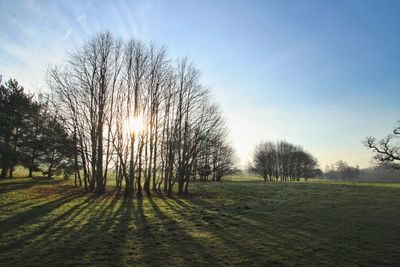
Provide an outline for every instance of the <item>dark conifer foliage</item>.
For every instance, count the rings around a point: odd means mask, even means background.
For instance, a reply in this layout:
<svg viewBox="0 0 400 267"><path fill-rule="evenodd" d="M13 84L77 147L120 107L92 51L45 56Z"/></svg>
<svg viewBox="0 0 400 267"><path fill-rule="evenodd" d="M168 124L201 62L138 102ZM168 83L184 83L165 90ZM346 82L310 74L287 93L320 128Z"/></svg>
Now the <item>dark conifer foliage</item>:
<svg viewBox="0 0 400 267"><path fill-rule="evenodd" d="M14 169L18 164L28 168L30 178L34 171L42 171L50 177L57 173L58 174L70 164L71 159L70 155L71 143L69 135L56 112L50 110L49 102L43 97L37 99L32 95L25 92L23 87L19 85L16 80L11 79L7 82L0 85L0 157L1 177L5 178L7 175L12 178Z"/></svg>

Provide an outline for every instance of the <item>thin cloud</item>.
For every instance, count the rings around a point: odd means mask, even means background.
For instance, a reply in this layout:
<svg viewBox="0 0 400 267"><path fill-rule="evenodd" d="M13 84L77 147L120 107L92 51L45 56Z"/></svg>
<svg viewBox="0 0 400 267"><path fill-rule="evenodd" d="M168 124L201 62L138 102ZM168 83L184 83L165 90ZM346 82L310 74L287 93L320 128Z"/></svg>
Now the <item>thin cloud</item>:
<svg viewBox="0 0 400 267"><path fill-rule="evenodd" d="M73 29L72 25L71 27L69 27L64 36L63 40L66 40L71 34L73 30ZM86 15L84 14L82 14L78 16L75 21L77 22L75 23L80 23L82 21L86 19Z"/></svg>
<svg viewBox="0 0 400 267"><path fill-rule="evenodd" d="M63 40L65 40L69 37L72 32L73 28L72 27L68 28L68 29L65 34Z"/></svg>
<svg viewBox="0 0 400 267"><path fill-rule="evenodd" d="M84 14L82 14L76 18L76 22L78 22L82 21L86 19L86 15Z"/></svg>

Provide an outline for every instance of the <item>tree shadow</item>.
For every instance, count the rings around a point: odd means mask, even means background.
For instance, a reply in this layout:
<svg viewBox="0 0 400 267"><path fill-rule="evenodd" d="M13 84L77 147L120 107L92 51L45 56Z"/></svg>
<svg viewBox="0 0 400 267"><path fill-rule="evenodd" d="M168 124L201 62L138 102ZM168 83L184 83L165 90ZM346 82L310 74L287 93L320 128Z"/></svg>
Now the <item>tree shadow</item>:
<svg viewBox="0 0 400 267"><path fill-rule="evenodd" d="M280 230L285 231L281 226L279 230L272 225L266 222L262 223L249 219L246 213L247 209L241 207L238 209L227 209L220 204L208 201L201 198L192 197L184 199L178 199L164 202L176 213L175 217L190 221L190 229L195 232L197 231L206 232L211 237L208 246L211 249L215 248L217 257L225 260L223 264L232 265L265 266L272 266L284 264L286 259L278 257L276 255L287 255L291 253L288 244L282 245L286 241L285 236L281 236Z"/></svg>
<svg viewBox="0 0 400 267"><path fill-rule="evenodd" d="M46 201L45 203L34 206L30 209L24 212L17 212L12 216L8 217L0 222L0 224L5 226L0 228L0 233L2 234L7 232L16 227L21 227L19 226L32 223L36 220L41 218L47 214L60 207L72 200L77 196L75 191L71 193L67 193L50 201Z"/></svg>
<svg viewBox="0 0 400 267"><path fill-rule="evenodd" d="M11 207L16 209L27 204L29 209L12 215L0 221L0 255L5 265L48 265L52 266L77 265L105 266L138 265L152 266L211 265L274 266L294 263L306 265L310 263L310 257L321 263L371 263L371 256L359 262L362 253L354 252L355 259L342 252L350 247L342 244L332 248L332 242L337 240L312 227L315 223L308 227L308 222L320 213L313 214L309 206L307 216L301 213L304 203L289 205L287 201L291 201L305 194L311 194L312 190L295 193L296 186L284 193L285 202L276 202L275 198L282 193L279 185L255 190L247 197L238 197L228 192L231 188L225 187L218 191L211 191L204 195L197 193L184 197L167 197L161 194L155 196L136 199L125 198L116 193L103 195L85 194L73 189L69 191L64 186L50 187L38 187L31 190L43 195L43 202L37 203L33 198L31 202L20 202ZM263 202L262 209L256 209L262 205L251 202L255 199L261 199L263 193L270 198ZM392 263L393 256L386 259L376 259L377 264ZM396 246L392 245L385 252L395 251ZM331 217L326 217L317 222L323 223ZM321 198L317 193L313 198ZM372 255L381 255L379 251ZM221 199L218 194L225 194Z"/></svg>
<svg viewBox="0 0 400 267"><path fill-rule="evenodd" d="M208 244L198 240L192 235L190 229L185 228L184 221L178 220L169 214L161 209L165 207L160 199L169 202L167 198L161 196L159 197L152 197L145 199L145 201L140 200L137 202L138 208L138 213L143 219L146 213L153 217L149 219L138 221L138 225L142 225L147 229L140 229L145 235L143 246L143 260L146 265L155 266L167 266L186 265L199 266L206 265L207 262L212 262L215 264L222 264L221 260L217 258L213 252L207 248ZM144 213L143 205L147 201L148 207Z"/></svg>
<svg viewBox="0 0 400 267"><path fill-rule="evenodd" d="M19 227L26 227L28 231L16 239L7 243L3 248L7 250L9 255L18 252L18 259L14 258L15 262L21 265L33 265L38 264L43 265L47 264L52 265L75 265L90 259L84 258L89 254L98 250L98 238L102 238L105 234L108 226L113 217L110 213L113 207L118 200L116 199L112 200L107 197L98 197L94 196L77 199L63 198L57 202L52 202L45 207L41 207L30 213L41 214L46 217L46 213L52 212L51 218L43 220L32 218L28 221L20 223ZM44 221L47 223L36 225L38 221ZM92 259L99 259L102 257L95 257Z"/></svg>

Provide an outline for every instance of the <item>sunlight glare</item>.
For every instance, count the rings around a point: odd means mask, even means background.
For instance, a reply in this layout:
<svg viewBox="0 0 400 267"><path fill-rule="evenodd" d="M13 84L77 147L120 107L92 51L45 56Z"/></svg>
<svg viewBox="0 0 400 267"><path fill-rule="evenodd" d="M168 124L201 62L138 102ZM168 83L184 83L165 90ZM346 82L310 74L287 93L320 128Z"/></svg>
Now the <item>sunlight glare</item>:
<svg viewBox="0 0 400 267"><path fill-rule="evenodd" d="M138 117L130 116L128 119L126 125L127 123L127 127L130 133L131 134L136 133L134 134L138 134L142 131L143 125L143 119L141 115L136 116Z"/></svg>

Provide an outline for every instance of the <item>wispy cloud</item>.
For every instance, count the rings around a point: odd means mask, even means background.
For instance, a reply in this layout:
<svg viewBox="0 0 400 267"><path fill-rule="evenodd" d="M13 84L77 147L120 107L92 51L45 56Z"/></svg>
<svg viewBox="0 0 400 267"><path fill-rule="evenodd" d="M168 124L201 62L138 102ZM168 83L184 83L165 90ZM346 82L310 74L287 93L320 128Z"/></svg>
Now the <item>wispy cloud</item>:
<svg viewBox="0 0 400 267"><path fill-rule="evenodd" d="M82 21L86 19L86 15L84 14L79 15L76 19L76 22L78 22Z"/></svg>
<svg viewBox="0 0 400 267"><path fill-rule="evenodd" d="M63 41L64 40L65 40L71 35L73 28L71 27L70 26L64 35Z"/></svg>
<svg viewBox="0 0 400 267"><path fill-rule="evenodd" d="M86 15L87 14L83 13L81 14L77 17L76 17L74 25L69 27L64 35L64 36L63 40L65 41L72 33L74 27L75 26L81 23L82 21L86 20Z"/></svg>

